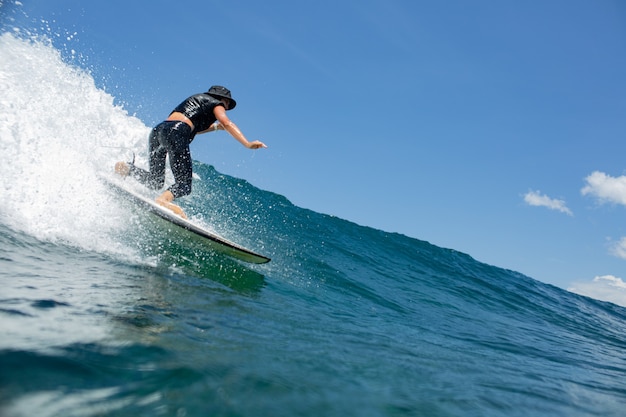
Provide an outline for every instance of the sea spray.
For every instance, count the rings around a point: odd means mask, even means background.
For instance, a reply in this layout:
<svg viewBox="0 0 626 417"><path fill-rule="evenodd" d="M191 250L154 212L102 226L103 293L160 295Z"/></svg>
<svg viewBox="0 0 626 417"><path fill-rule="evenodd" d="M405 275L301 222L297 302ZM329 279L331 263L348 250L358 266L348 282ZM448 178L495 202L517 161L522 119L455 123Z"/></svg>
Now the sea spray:
<svg viewBox="0 0 626 417"><path fill-rule="evenodd" d="M3 167L3 203L0 207L0 214L8 224L44 240L65 242L85 248L111 247L111 240L101 243L101 239L107 239L102 230L120 231L123 225L118 206L110 201L110 196L98 179L99 174L112 171L115 160L126 158L132 153L127 148L144 149L148 128L138 119L128 115L124 109L114 104L113 97L95 86L93 78L84 70L64 62L60 54L45 37L21 38L5 32L0 38L0 163Z"/></svg>

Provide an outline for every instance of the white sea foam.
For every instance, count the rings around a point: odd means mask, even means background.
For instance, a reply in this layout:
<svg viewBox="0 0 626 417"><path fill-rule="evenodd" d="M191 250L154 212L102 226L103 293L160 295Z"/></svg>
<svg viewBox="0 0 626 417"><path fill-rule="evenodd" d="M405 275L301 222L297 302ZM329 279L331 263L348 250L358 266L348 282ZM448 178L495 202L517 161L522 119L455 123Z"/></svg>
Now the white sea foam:
<svg viewBox="0 0 626 417"><path fill-rule="evenodd" d="M145 149L149 129L138 119L128 115L123 108L115 104L112 96L96 86L92 77L84 70L64 62L59 51L45 38L24 38L5 32L0 37L0 155L1 182L0 221L13 228L25 232L45 241L68 243L87 250L108 251L122 250L123 242L116 238L126 228L124 218L128 216L110 196L98 178L99 174L112 171L115 161L128 158L131 149ZM145 164L145 155L138 155L140 163Z"/></svg>

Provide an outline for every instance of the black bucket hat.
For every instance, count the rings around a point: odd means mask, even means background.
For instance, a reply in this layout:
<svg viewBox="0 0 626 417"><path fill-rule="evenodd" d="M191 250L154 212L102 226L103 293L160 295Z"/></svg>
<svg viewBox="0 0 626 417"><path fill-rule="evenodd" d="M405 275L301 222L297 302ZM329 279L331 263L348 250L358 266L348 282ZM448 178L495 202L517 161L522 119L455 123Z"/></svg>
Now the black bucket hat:
<svg viewBox="0 0 626 417"><path fill-rule="evenodd" d="M236 105L236 101L231 97L231 92L226 87L220 86L214 85L216 86L211 86L207 93L208 94L219 99L224 98L228 99L230 102L229 110L234 109Z"/></svg>

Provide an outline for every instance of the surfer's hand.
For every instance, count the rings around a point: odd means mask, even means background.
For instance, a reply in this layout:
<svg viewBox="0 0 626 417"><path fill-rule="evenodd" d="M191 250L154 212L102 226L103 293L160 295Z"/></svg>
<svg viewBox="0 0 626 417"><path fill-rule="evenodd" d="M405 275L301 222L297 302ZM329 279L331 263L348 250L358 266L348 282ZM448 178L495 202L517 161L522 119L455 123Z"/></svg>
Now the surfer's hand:
<svg viewBox="0 0 626 417"><path fill-rule="evenodd" d="M250 149L256 149L263 148L267 148L267 147L263 142L259 141L254 141L252 142L248 142L247 146L246 147Z"/></svg>
<svg viewBox="0 0 626 417"><path fill-rule="evenodd" d="M174 195L168 189L160 195L160 196L156 198L156 202L160 205L172 211L184 219L187 219L187 217L182 209L178 205L171 203L174 199Z"/></svg>

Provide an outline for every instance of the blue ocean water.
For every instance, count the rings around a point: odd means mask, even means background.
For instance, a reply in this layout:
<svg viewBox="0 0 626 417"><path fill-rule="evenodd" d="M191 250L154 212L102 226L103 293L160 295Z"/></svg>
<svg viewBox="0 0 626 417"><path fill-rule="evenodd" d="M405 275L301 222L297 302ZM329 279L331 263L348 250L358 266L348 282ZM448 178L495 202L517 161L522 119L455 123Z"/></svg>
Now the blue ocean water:
<svg viewBox="0 0 626 417"><path fill-rule="evenodd" d="M88 74L63 62L58 51L44 40L25 40L6 33L0 38L0 139L4 200L0 210L0 416L481 416L624 416L626 408L626 309L615 305L586 298L515 273L476 261L471 256L399 234L389 233L295 206L284 197L223 174L210 165L195 163L194 193L180 202L188 214L221 234L272 258L268 265L247 265L216 254L195 252L163 228L146 221L145 215L107 193L97 176L128 151L122 145L144 149L148 127L113 104L113 98L97 88ZM85 122L83 128L55 122L69 109ZM45 105L27 97L46 94Z"/></svg>

